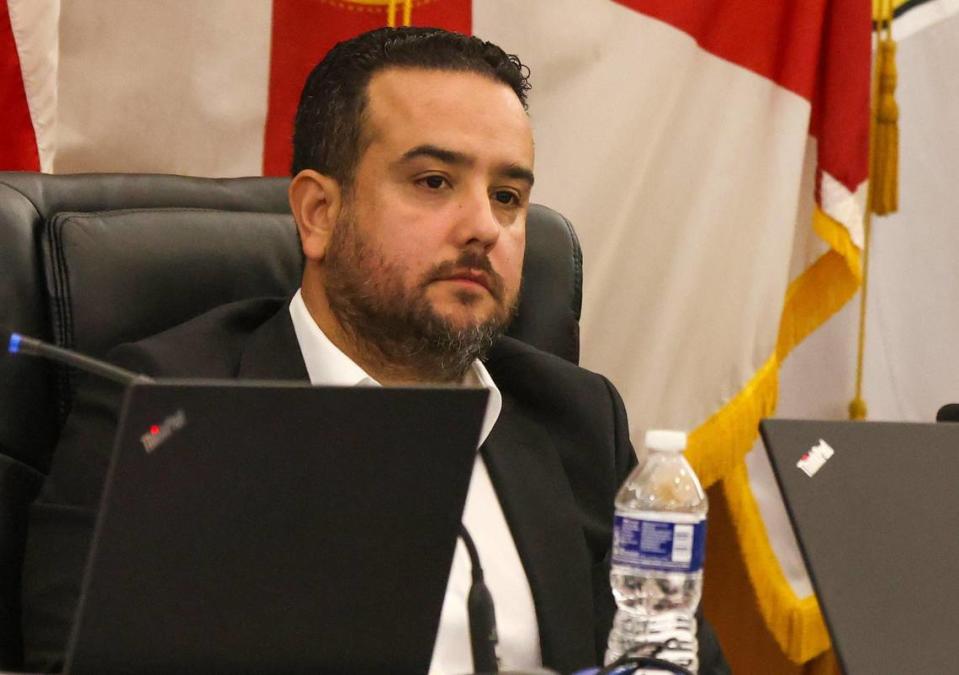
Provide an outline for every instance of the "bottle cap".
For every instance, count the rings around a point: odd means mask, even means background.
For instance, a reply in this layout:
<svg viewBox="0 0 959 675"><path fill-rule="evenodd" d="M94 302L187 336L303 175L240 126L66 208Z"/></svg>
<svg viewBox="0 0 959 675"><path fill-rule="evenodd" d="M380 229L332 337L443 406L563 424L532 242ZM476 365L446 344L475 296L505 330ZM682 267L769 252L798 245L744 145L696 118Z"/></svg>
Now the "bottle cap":
<svg viewBox="0 0 959 675"><path fill-rule="evenodd" d="M648 430L645 436L645 444L647 448L655 450L668 451L681 451L685 449L687 444L687 435L684 431L664 430Z"/></svg>

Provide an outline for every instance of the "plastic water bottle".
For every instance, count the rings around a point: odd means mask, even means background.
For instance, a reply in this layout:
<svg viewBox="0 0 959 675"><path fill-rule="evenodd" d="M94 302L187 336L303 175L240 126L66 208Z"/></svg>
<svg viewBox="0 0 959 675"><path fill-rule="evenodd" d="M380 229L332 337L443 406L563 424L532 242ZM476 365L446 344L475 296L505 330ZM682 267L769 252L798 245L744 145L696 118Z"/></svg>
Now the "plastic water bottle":
<svg viewBox="0 0 959 675"><path fill-rule="evenodd" d="M686 446L686 433L677 431L652 430L646 433L645 444L649 451L647 461L631 474L617 495L612 550L611 586L618 608L609 638L606 663L611 663L627 651L636 656L655 656L695 672L698 668L695 613L701 597L708 502L699 480L682 454ZM640 672L663 672L655 669Z"/></svg>

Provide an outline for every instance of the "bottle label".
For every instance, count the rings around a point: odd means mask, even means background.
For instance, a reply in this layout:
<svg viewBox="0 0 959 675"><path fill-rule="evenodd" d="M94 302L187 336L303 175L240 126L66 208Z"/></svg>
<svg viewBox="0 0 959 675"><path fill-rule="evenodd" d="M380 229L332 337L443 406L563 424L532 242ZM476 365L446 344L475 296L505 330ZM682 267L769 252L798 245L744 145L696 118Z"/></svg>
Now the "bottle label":
<svg viewBox="0 0 959 675"><path fill-rule="evenodd" d="M647 512L628 516L617 514L614 519L612 564L660 571L697 572L703 568L705 554L706 516L675 513Z"/></svg>

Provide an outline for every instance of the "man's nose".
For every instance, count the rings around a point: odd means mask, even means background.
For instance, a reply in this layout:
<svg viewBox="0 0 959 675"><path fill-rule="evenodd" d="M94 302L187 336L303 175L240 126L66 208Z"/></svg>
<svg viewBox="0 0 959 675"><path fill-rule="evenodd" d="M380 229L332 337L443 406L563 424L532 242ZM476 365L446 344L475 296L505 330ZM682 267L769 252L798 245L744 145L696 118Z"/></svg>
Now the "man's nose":
<svg viewBox="0 0 959 675"><path fill-rule="evenodd" d="M459 245L463 246L480 244L485 251L491 249L496 243L500 235L501 226L489 197L485 191L476 190L467 196L460 205L457 227L457 236Z"/></svg>

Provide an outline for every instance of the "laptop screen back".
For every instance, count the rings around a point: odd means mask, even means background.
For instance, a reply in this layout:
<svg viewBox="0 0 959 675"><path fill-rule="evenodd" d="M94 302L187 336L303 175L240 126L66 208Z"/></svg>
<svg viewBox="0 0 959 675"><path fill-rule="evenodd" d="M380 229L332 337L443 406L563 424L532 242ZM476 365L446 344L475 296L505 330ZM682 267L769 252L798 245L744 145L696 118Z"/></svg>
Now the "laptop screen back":
<svg viewBox="0 0 959 675"><path fill-rule="evenodd" d="M959 672L959 653L954 644L959 621L959 488L959 425L775 420L763 420L760 430L841 665L850 674Z"/></svg>
<svg viewBox="0 0 959 675"><path fill-rule="evenodd" d="M68 656L69 672L306 672L424 672L428 667L476 449L487 393L483 390L445 389L321 388L302 384L231 383L138 383L127 392Z"/></svg>

